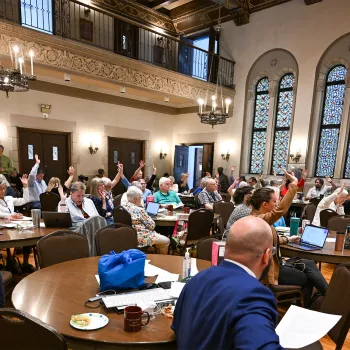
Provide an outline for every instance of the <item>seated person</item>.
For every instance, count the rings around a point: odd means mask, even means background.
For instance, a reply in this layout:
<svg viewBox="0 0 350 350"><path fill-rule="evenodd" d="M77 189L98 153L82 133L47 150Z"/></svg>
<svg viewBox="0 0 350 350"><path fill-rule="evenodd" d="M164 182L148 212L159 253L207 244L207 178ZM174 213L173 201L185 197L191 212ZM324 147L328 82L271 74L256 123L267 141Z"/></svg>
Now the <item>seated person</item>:
<svg viewBox="0 0 350 350"><path fill-rule="evenodd" d="M11 196L6 195L6 191L9 186L7 180L0 179L0 218L8 220L15 219L19 219L23 217L23 215L14 212L14 206L21 206L28 203L29 199L28 184L28 179L27 175L23 175L21 180L23 187L23 198L15 198ZM34 272L34 267L29 264L30 247L23 247L23 265L22 272ZM15 273L21 273L20 269L15 262L9 249L7 251L7 268ZM13 269L15 263L16 265L16 270Z"/></svg>
<svg viewBox="0 0 350 350"><path fill-rule="evenodd" d="M150 190L146 187L147 185L146 181L144 179L140 179L139 182L140 186L141 184L141 188L143 199L143 204L146 205L146 201L148 196L152 196L153 194L151 190Z"/></svg>
<svg viewBox="0 0 350 350"><path fill-rule="evenodd" d="M105 177L105 173L104 169L100 169L102 168L98 169L96 177L101 178Z"/></svg>
<svg viewBox="0 0 350 350"><path fill-rule="evenodd" d="M156 224L141 205L142 201L142 191L135 186L129 186L127 193L127 198L128 202L124 206L126 210L130 213L132 221L132 227L137 231L138 239L138 247L150 246L155 245L159 250L161 254L168 254L168 247L170 243L169 238L159 234L154 231Z"/></svg>
<svg viewBox="0 0 350 350"><path fill-rule="evenodd" d="M40 195L46 191L47 187L44 178L45 174L43 170L39 169L40 160L37 154L35 154L35 158L36 162L31 171L28 178L29 200L27 207L28 210L33 209L41 209Z"/></svg>
<svg viewBox="0 0 350 350"><path fill-rule="evenodd" d="M202 207L207 208L205 209L213 210L213 206L214 202L221 201L222 201L222 196L218 193L217 188L218 188L217 183L214 179L209 178L206 182L206 187L202 190L198 196L198 199Z"/></svg>
<svg viewBox="0 0 350 350"><path fill-rule="evenodd" d="M104 184L103 180L98 177L96 177L91 181L90 192L90 198L93 202L98 212L101 217L105 218L107 224L111 224L115 221L113 219L112 212L113 208L109 205L107 209L107 204L106 195L104 189Z"/></svg>
<svg viewBox="0 0 350 350"><path fill-rule="evenodd" d="M189 174L187 173L182 173L180 179L181 180L177 183L178 187L178 193L188 192L189 190L188 182ZM170 180L170 177L169 178Z"/></svg>
<svg viewBox="0 0 350 350"><path fill-rule="evenodd" d="M177 205L182 204L182 203L176 192L169 190L171 183L170 179L165 177L161 177L159 181L159 191L157 191L154 195L154 200L156 203L165 204L173 204Z"/></svg>
<svg viewBox="0 0 350 350"><path fill-rule="evenodd" d="M250 205L248 203L251 196L253 194L254 188L250 186L244 186L246 187L239 188L235 191L234 196L235 207L232 213L231 214L226 226L226 229L229 230L232 225L238 220L244 217L249 215L252 209Z"/></svg>
<svg viewBox="0 0 350 350"><path fill-rule="evenodd" d="M126 192L124 193L123 193L120 204L124 207L128 202L127 196L127 192ZM134 186L138 188L142 191L142 186L139 181L133 181L128 188L131 188L129 187ZM143 201L142 200L141 206L143 207L145 206L145 202Z"/></svg>
<svg viewBox="0 0 350 350"><path fill-rule="evenodd" d="M334 191L331 195L328 196L323 198L318 204L312 224L316 226L321 226L320 219L320 212L323 210L327 209L331 209L338 213L339 215L343 215L345 214L343 205L345 201L345 200L350 199L349 195L345 188L345 184L342 184L342 186Z"/></svg>
<svg viewBox="0 0 350 350"><path fill-rule="evenodd" d="M69 175L69 177L63 186L61 184L61 183L60 179L56 177L52 177L49 181L46 191L46 192L50 192L55 194L58 196L60 196L58 188L60 187L63 187L64 194L68 192L73 180L75 170L74 167L70 166L68 171L67 172Z"/></svg>
<svg viewBox="0 0 350 350"><path fill-rule="evenodd" d="M178 184L175 183L175 178L172 176L168 176L168 178L169 178L171 182L171 186L170 186L169 190L173 191L177 193L179 192L179 189Z"/></svg>
<svg viewBox="0 0 350 350"><path fill-rule="evenodd" d="M267 285L294 285L301 286L304 294L305 307L310 307L310 301L314 287L323 295L325 295L328 285L314 261L304 259L300 259L296 264L282 264L282 259L278 247L289 242L294 242L301 239L297 236L279 236L273 226L271 226L273 237L273 242L274 246L277 250L277 254L273 257L266 280L263 282ZM283 216L289 209L293 201L295 195L298 189L297 185L298 181L294 174L290 174L285 171L286 178L290 180L289 190L280 202L276 205L278 200L274 190L267 188L262 188L255 191L250 199L250 203L253 209L250 215L261 218L270 225L272 225Z"/></svg>
<svg viewBox="0 0 350 350"><path fill-rule="evenodd" d="M271 180L269 185L265 187L273 189L274 190L277 197L278 198L280 198L280 186L278 181L273 179L274 180Z"/></svg>
<svg viewBox="0 0 350 350"><path fill-rule="evenodd" d="M0 174L0 180L2 183L6 183L7 186L5 195L8 196L10 196L14 198L19 198L22 196L18 196L18 192L13 188L11 186L6 177L2 174Z"/></svg>
<svg viewBox="0 0 350 350"><path fill-rule="evenodd" d="M194 195L198 194L205 188L205 184L208 178L209 177L205 177L201 179L200 184L193 192L192 194Z"/></svg>
<svg viewBox="0 0 350 350"><path fill-rule="evenodd" d="M86 187L82 182L76 182L71 185L70 191L70 195L67 199L65 196L62 188L59 188L61 200L58 207L58 212L69 212L72 220L73 226L79 226L83 224L85 220L91 217L96 216L100 216L92 200L84 197L85 193Z"/></svg>
<svg viewBox="0 0 350 350"><path fill-rule="evenodd" d="M16 190L22 194L22 187L23 189L22 183L20 179L21 179L22 175L18 173L16 168L12 168L14 169L9 173L9 181L10 185L16 189Z"/></svg>
<svg viewBox="0 0 350 350"><path fill-rule="evenodd" d="M133 176L131 177L130 182L137 181L141 180L143 178L143 174L142 169L145 165L145 163L142 159L139 163L139 168L137 168ZM155 181L156 177L157 170L155 166L153 166L153 173L151 177L147 182L146 180L147 185L146 186L149 190L153 191L152 184L153 186L154 179Z"/></svg>
<svg viewBox="0 0 350 350"><path fill-rule="evenodd" d="M233 224L229 232L225 248L224 259L219 266L211 267L200 272L186 283L175 306L173 323L171 327L176 335L178 349L245 349L253 350L257 349L282 350L275 330L278 316L275 296L269 289L258 281L264 277L275 252L271 230L268 224L259 218L246 217Z"/></svg>
<svg viewBox="0 0 350 350"><path fill-rule="evenodd" d="M315 186L310 189L307 194L305 198L307 200L309 200L313 198L318 198L328 192L334 191L337 187L336 185L331 178L327 177L326 178L327 182L331 185L329 186L324 185L324 180L321 178L316 178L315 182Z"/></svg>
<svg viewBox="0 0 350 350"><path fill-rule="evenodd" d="M218 167L217 170L217 176L219 183L221 191L221 192L226 193L229 187L229 183L228 176L223 173L223 167Z"/></svg>
<svg viewBox="0 0 350 350"><path fill-rule="evenodd" d="M284 182L284 186L283 184L280 191L280 196L282 197L287 193L290 180L285 180ZM307 170L304 170L302 173L301 178L297 185L299 187L297 188L302 188L304 186L305 180L307 176Z"/></svg>

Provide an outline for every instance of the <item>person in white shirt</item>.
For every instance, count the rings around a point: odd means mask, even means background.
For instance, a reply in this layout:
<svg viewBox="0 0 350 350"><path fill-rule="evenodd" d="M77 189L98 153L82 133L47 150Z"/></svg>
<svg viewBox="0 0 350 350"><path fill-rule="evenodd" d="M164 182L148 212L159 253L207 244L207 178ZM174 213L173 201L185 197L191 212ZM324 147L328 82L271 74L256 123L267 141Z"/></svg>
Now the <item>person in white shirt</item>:
<svg viewBox="0 0 350 350"><path fill-rule="evenodd" d="M28 179L27 175L23 175L21 179L23 186L23 198L15 198L11 196L6 196L5 194L8 186L8 182L4 180L0 180L0 218L7 220L20 219L24 216L22 214L14 212L14 207L23 205L27 204L29 200L28 185ZM11 270L14 273L19 274L22 272L34 272L34 267L29 264L29 256L31 251L30 247L23 247L23 266L21 271L19 266L15 261L10 249L7 250L7 268Z"/></svg>
<svg viewBox="0 0 350 350"><path fill-rule="evenodd" d="M331 209L335 211L340 215L344 215L344 209L343 204L345 200L349 199L349 197L350 197L348 193L345 189L345 184L343 184L340 188L336 189L332 194L322 199L319 203L316 210L314 218L312 224L316 226L320 226L320 212L325 209Z"/></svg>
<svg viewBox="0 0 350 350"><path fill-rule="evenodd" d="M45 172L38 168L40 164L40 160L37 154L35 154L35 158L36 162L31 171L28 178L29 198L29 202L26 209L41 209L40 194L46 192L47 186L44 179Z"/></svg>
<svg viewBox="0 0 350 350"><path fill-rule="evenodd" d="M311 200L309 199L320 197L321 194L323 196L326 192L330 192L335 190L337 187L336 185L331 178L327 177L326 176L326 181L330 184L329 186L325 185L324 184L324 180L318 177L315 181L315 186L310 189L307 194L305 198L307 200Z"/></svg>
<svg viewBox="0 0 350 350"><path fill-rule="evenodd" d="M80 182L76 182L71 185L70 190L70 196L66 199L61 186L59 189L61 200L58 207L58 212L69 212L72 220L73 226L78 226L82 224L87 219L94 216L100 216L92 200L85 198L85 192L86 188L85 184Z"/></svg>

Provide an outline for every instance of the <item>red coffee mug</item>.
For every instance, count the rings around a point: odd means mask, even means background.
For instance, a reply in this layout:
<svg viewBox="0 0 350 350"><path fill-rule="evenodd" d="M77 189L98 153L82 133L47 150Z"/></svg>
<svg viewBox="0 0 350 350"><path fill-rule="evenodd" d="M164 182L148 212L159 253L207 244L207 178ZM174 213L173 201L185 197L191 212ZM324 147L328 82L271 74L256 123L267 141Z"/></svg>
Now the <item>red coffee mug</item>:
<svg viewBox="0 0 350 350"><path fill-rule="evenodd" d="M183 211L185 214L189 214L190 212L190 208L188 207L184 207Z"/></svg>
<svg viewBox="0 0 350 350"><path fill-rule="evenodd" d="M140 307L136 306L129 306L124 309L124 330L128 332L136 332L141 330L142 326L146 326L149 323L150 317L148 312L142 310ZM142 322L142 317L147 315L147 319L145 323Z"/></svg>
<svg viewBox="0 0 350 350"><path fill-rule="evenodd" d="M172 212L174 210L173 205L168 205L168 208L167 208L169 212Z"/></svg>

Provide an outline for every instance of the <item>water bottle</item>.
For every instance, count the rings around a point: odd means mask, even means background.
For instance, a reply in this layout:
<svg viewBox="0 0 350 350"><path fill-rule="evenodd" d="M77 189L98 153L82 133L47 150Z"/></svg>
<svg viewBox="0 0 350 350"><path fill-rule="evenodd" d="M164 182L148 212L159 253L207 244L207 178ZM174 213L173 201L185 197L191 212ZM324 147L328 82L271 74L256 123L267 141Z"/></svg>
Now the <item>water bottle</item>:
<svg viewBox="0 0 350 350"><path fill-rule="evenodd" d="M183 279L190 277L191 269L191 260L189 250L191 248L186 248L186 252L184 257L183 266Z"/></svg>

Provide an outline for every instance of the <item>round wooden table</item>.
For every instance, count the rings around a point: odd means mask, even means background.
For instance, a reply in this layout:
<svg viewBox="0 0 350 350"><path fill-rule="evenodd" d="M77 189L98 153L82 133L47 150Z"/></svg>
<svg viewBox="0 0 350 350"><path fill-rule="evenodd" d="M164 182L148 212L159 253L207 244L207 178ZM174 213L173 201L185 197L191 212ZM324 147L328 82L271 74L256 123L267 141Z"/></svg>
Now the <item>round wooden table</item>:
<svg viewBox="0 0 350 350"><path fill-rule="evenodd" d="M44 236L56 231L61 230L67 230L67 228L50 228L42 227L40 228L32 228L28 229L18 230L14 228L5 228L0 230L0 248L11 248L35 245L38 240ZM0 225L3 221L0 221Z"/></svg>
<svg viewBox="0 0 350 350"><path fill-rule="evenodd" d="M345 250L345 249L341 252L335 251L335 242L326 242L323 249L321 250L308 251L302 250L286 245L280 245L281 255L284 257L298 257L311 260L314 260L318 262L332 263L336 264L345 263L350 263L350 250ZM335 232L331 232L328 236L330 238L335 238Z"/></svg>
<svg viewBox="0 0 350 350"><path fill-rule="evenodd" d="M71 349L122 349L141 346L154 349L175 348L175 336L170 327L173 321L162 315L158 315L145 327L140 332L130 333L123 331L124 318L122 314L107 310L103 305L96 309L84 307L85 301L92 297L100 290L95 277L97 273L99 257L91 257L57 264L40 270L28 276L17 285L12 294L12 301L15 308L24 311L54 327L65 336ZM71 327L69 323L72 314L95 312L107 315L110 323L104 328L94 331L80 331ZM183 257L162 255L147 255L147 259L151 260L151 264L173 273L180 273L182 269ZM211 266L210 261L197 260L197 267L199 271ZM147 278L147 282L154 282L156 277Z"/></svg>

